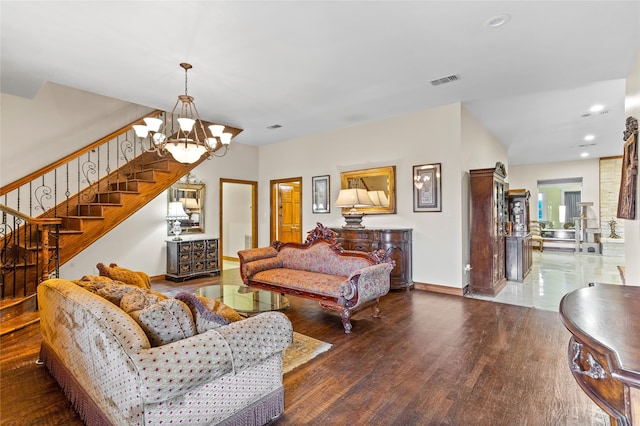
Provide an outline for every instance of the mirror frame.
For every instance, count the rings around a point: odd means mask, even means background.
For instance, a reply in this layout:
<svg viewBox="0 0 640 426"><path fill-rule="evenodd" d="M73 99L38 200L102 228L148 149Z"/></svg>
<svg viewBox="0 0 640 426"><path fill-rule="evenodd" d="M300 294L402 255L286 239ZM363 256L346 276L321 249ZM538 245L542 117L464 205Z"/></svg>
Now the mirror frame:
<svg viewBox="0 0 640 426"><path fill-rule="evenodd" d="M348 183L350 179L357 179L378 176L385 176L387 179L387 189L389 201L389 206L368 207L360 208L356 208L356 210L368 215L379 214L396 214L396 197L395 166L387 166L382 167L343 172L340 173L341 179L341 189L348 189ZM342 214L346 214L351 209L347 208L342 208Z"/></svg>
<svg viewBox="0 0 640 426"><path fill-rule="evenodd" d="M185 220L181 221L182 230L182 234L196 234L205 232L205 208L206 184L201 184L177 182L167 189L167 213L170 202L179 201L180 198L187 198L182 196L186 192L194 192L196 200L199 200L199 208L197 212L199 215L199 221L197 226L193 226L190 220ZM171 225L167 222L167 235L172 237ZM186 207L185 210L188 214L192 214L195 212L191 212Z"/></svg>

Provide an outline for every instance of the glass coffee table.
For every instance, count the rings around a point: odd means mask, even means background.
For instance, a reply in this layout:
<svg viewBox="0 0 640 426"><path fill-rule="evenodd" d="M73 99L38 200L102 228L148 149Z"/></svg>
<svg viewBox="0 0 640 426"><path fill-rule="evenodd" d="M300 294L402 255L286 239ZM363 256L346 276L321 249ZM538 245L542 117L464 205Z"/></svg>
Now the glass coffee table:
<svg viewBox="0 0 640 426"><path fill-rule="evenodd" d="M255 315L264 312L286 310L290 305L288 299L281 294L265 290L254 289L250 287L240 285L220 284L202 287L194 291L195 295L212 299L216 299L235 310L239 313L245 315Z"/></svg>

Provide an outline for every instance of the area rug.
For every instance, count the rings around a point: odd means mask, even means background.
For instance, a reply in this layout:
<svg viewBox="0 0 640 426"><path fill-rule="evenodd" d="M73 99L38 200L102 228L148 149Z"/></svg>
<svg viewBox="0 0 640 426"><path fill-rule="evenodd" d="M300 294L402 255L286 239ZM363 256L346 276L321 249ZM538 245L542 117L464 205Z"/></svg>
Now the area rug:
<svg viewBox="0 0 640 426"><path fill-rule="evenodd" d="M283 351L283 374L287 373L299 366L304 364L314 358L318 355L327 351L331 348L332 345L299 333L293 331L293 343Z"/></svg>

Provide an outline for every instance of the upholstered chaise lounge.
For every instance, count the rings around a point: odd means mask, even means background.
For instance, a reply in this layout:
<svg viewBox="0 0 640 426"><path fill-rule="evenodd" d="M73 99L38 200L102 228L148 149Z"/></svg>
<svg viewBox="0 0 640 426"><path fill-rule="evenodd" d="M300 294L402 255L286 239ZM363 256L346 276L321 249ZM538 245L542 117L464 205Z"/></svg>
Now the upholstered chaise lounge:
<svg viewBox="0 0 640 426"><path fill-rule="evenodd" d="M372 253L343 250L337 241L335 232L319 223L316 228L309 232L305 243L283 243L276 241L269 247L242 250L238 252L240 263L240 272L244 283L250 286L287 294L318 300L323 308L339 312L341 316L345 332L350 333L352 329L350 318L352 313L368 306L372 307L374 317L379 317L379 298L388 293L390 285L390 272L393 268L392 260L388 259L382 250Z"/></svg>
<svg viewBox="0 0 640 426"><path fill-rule="evenodd" d="M282 350L292 342L292 325L283 313L271 312L231 323L209 312L193 310L193 306L200 308L194 295L187 292L170 299L141 289L125 294L118 307L113 301L115 290L102 296L88 290L73 282L60 279L49 279L38 286L42 338L41 359L62 388L86 425L158 425L163 424L218 425L260 425L268 423L284 411L284 395L282 381ZM129 297L137 292L160 301L140 310L127 311L136 301ZM189 336L161 344L155 341L181 332ZM147 327L154 320L158 326L157 332L151 335ZM125 297L130 305L125 308Z"/></svg>

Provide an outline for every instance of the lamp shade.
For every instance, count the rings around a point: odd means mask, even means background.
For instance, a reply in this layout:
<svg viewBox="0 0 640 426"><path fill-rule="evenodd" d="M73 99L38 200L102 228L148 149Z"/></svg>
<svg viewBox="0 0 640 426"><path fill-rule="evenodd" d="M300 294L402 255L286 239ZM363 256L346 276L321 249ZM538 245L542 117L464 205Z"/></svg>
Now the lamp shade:
<svg viewBox="0 0 640 426"><path fill-rule="evenodd" d="M195 198L180 198L179 200L182 204L184 208L190 210L194 210L199 209L199 204L197 199Z"/></svg>
<svg viewBox="0 0 640 426"><path fill-rule="evenodd" d="M170 152L176 161L187 164L191 164L199 160L206 151L206 149L204 146L191 143L187 144L187 146L183 143L174 144L170 143L166 145L166 149Z"/></svg>
<svg viewBox="0 0 640 426"><path fill-rule="evenodd" d="M389 200L384 191L380 190L375 190L371 191L368 191L368 194L373 203L374 206L388 206L389 204Z"/></svg>
<svg viewBox="0 0 640 426"><path fill-rule="evenodd" d="M170 202L168 208L167 219L171 220L188 219L188 216L185 211L182 203L178 201L179 202Z"/></svg>
<svg viewBox="0 0 640 426"><path fill-rule="evenodd" d="M356 207L365 207L374 205L374 203L369 196L367 191L365 189L355 188L349 189L341 189L337 199L333 206L340 207L345 207L349 208Z"/></svg>

